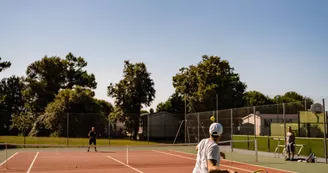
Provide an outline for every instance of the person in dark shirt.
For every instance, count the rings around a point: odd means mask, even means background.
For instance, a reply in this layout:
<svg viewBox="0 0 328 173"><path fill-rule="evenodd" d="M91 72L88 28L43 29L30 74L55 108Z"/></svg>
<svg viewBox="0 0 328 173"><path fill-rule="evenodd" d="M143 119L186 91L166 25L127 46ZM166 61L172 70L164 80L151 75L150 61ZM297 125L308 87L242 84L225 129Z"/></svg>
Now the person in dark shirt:
<svg viewBox="0 0 328 173"><path fill-rule="evenodd" d="M96 145L96 138L97 134L94 127L92 127L92 128L88 135L89 137L89 142L88 153L92 143L93 144L94 144L95 151L97 152Z"/></svg>

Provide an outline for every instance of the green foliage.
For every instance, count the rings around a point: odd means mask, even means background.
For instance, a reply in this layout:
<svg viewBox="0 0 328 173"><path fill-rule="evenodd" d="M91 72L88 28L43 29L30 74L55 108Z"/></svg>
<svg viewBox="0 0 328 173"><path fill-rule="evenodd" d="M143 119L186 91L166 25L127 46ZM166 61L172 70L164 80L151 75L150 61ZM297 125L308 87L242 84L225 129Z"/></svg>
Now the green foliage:
<svg viewBox="0 0 328 173"><path fill-rule="evenodd" d="M25 101L24 103L23 93L22 93L25 88L25 84L23 82L23 78L15 76L10 76L12 77L2 79L0 82L0 104L3 105L3 111L6 111L10 113L18 113L22 111Z"/></svg>
<svg viewBox="0 0 328 173"><path fill-rule="evenodd" d="M44 115L39 116L34 126L38 126L32 129L30 135L37 135L42 136L47 135L66 136L67 132L67 119L69 116L69 127L70 137L79 137L86 136L91 127L94 126L99 132L104 130L107 124L107 119L104 113L103 105L99 104L99 101L93 98L94 94L90 89L86 89L81 87L77 87L74 89L65 89L60 91L53 101L47 106ZM51 134L46 134L40 133L39 128L45 128Z"/></svg>
<svg viewBox="0 0 328 173"><path fill-rule="evenodd" d="M244 94L244 97L246 104L245 106L254 106L265 105L274 104L274 100L267 96L266 96L260 92L256 91L249 91Z"/></svg>
<svg viewBox="0 0 328 173"><path fill-rule="evenodd" d="M112 104L110 102L103 100L96 99L96 100L101 107L101 111L105 116L109 116L110 113L113 112L114 109Z"/></svg>
<svg viewBox="0 0 328 173"><path fill-rule="evenodd" d="M223 60L219 57L215 56L210 56L204 55L201 62L196 65L190 65L189 68L181 68L178 74L173 77L173 85L175 88L177 93L187 96L188 104L188 111L192 112L207 111L216 109L216 93L218 96L218 109L223 109L244 106L244 102L243 95L246 88L246 84L240 81L239 75L236 73L234 73L234 68L231 67L228 61Z"/></svg>
<svg viewBox="0 0 328 173"><path fill-rule="evenodd" d="M76 57L71 53L69 53L63 61L63 63L67 65L66 70L66 85L63 87L71 89L75 86L80 86L87 87L91 89L95 89L97 87L97 83L96 83L94 74L88 74L86 70L82 70L87 66L87 62L81 57Z"/></svg>
<svg viewBox="0 0 328 173"><path fill-rule="evenodd" d="M119 107L114 107L113 111L109 114L109 118L112 123L120 122L124 122L125 121L122 109Z"/></svg>
<svg viewBox="0 0 328 173"><path fill-rule="evenodd" d="M167 111L165 112L176 113L184 113L185 102L184 101L183 96L177 93L173 93L166 102L159 103L159 104L157 105L156 112Z"/></svg>
<svg viewBox="0 0 328 173"><path fill-rule="evenodd" d="M123 113L122 122L125 122L125 126L128 132L133 133L135 140L137 137L137 133L139 129L139 124L140 112L143 105L148 106L151 104L154 99L155 95L154 83L152 79L150 78L150 74L147 70L145 63L137 63L133 64L128 61L124 62L123 78L115 85L111 83L108 87L108 96L115 98L115 104Z"/></svg>
<svg viewBox="0 0 328 173"><path fill-rule="evenodd" d="M27 75L26 80L28 87L25 93L28 99L29 109L34 112L44 112L46 106L51 102L52 102L55 96L59 91L61 89L67 88L71 89L75 86L85 87L94 89L96 86L95 78L93 74L89 74L82 68L86 67L87 63L81 56L77 58L70 53L66 56L66 60L56 56L50 57L45 56L45 57L31 64L27 67L26 74Z"/></svg>
<svg viewBox="0 0 328 173"><path fill-rule="evenodd" d="M1 72L10 67L11 66L11 62L7 61L1 61L1 56L0 59L0 72Z"/></svg>
<svg viewBox="0 0 328 173"><path fill-rule="evenodd" d="M0 116L1 121L0 134L9 134L10 132L10 128L12 120L12 116L11 115L15 114L19 114L24 108L24 104L25 102L23 97L23 93L22 93L25 87L24 83L22 78L14 76L10 76L12 77L2 79L0 82L0 106L1 118Z"/></svg>
<svg viewBox="0 0 328 173"><path fill-rule="evenodd" d="M11 127L10 125L11 130L17 129L19 133L25 136L27 136L30 131L33 127L33 125L35 121L36 118L34 117L36 116L31 113L26 112L22 112L19 114L15 114L12 118L12 122Z"/></svg>

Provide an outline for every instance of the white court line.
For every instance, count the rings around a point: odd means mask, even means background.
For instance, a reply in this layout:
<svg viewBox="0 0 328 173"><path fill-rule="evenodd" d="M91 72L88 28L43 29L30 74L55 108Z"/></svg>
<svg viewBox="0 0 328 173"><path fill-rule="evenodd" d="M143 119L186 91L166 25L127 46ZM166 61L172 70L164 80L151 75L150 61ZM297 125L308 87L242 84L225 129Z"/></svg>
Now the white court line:
<svg viewBox="0 0 328 173"><path fill-rule="evenodd" d="M37 152L28 170L27 173L29 173L31 169L32 168L35 161L39 153L40 152Z"/></svg>
<svg viewBox="0 0 328 173"><path fill-rule="evenodd" d="M281 171L292 173L297 173L299 172L295 172L281 169L277 168L268 167L260 165L248 163L241 162L237 161L224 159L225 160L237 163L246 164L259 167L261 168L265 168L270 169ZM186 154L196 156L196 154L194 154L186 152L174 150L170 150L168 151L172 151L174 152Z"/></svg>
<svg viewBox="0 0 328 173"><path fill-rule="evenodd" d="M1 166L5 163L19 153L17 152L11 156L0 164L0 166Z"/></svg>
<svg viewBox="0 0 328 173"><path fill-rule="evenodd" d="M139 170L124 163L112 157L108 156L107 157L123 165L136 171L136 172L143 173L143 172Z"/></svg>
<svg viewBox="0 0 328 173"><path fill-rule="evenodd" d="M153 150L152 151L164 154L173 156L187 159L192 160L197 160L193 158L192 158L179 155L172 154L170 153L164 152ZM255 171L252 171L236 167L229 166L221 164L219 165L221 165L225 167L226 167L239 170L252 173Z"/></svg>

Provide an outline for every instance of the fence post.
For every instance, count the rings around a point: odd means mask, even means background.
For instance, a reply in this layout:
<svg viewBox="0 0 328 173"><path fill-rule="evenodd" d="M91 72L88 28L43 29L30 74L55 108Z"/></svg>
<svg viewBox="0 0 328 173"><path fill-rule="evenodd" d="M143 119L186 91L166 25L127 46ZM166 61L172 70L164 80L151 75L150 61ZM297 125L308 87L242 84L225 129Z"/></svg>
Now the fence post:
<svg viewBox="0 0 328 173"><path fill-rule="evenodd" d="M325 158L325 162L327 165L327 142L326 135L327 131L326 127L327 129L327 123L326 125L327 119L326 120L327 116L326 118L327 114L326 116L325 105L325 99L323 99L323 108L324 122L324 144Z"/></svg>
<svg viewBox="0 0 328 173"><path fill-rule="evenodd" d="M284 129L284 145L286 148L286 134L287 136L286 132L287 134L286 127L286 119L285 115L286 117L285 112L285 103L283 103L283 115Z"/></svg>
<svg viewBox="0 0 328 173"><path fill-rule="evenodd" d="M231 148L232 153L233 151L233 142L232 144L233 136L233 131L234 133L233 128L233 109L231 109L231 113L230 117L231 121L230 125L231 127L231 143L230 141Z"/></svg>
<svg viewBox="0 0 328 173"><path fill-rule="evenodd" d="M197 136L198 134L197 138L198 144L200 141L200 134L199 130L200 126L199 113L198 111L197 116Z"/></svg>
<svg viewBox="0 0 328 173"><path fill-rule="evenodd" d="M147 118L147 140L149 144L150 141L150 117L148 113Z"/></svg>
<svg viewBox="0 0 328 173"><path fill-rule="evenodd" d="M187 141L187 122L186 117L187 111L186 98L186 94L185 97L185 113L184 117L185 123L184 133L185 139L185 144Z"/></svg>
<svg viewBox="0 0 328 173"><path fill-rule="evenodd" d="M69 113L67 113L67 132L66 145L70 144L69 143Z"/></svg>
<svg viewBox="0 0 328 173"><path fill-rule="evenodd" d="M108 143L110 147L110 137L111 131L110 130L111 126L111 122L109 118L108 123Z"/></svg>
<svg viewBox="0 0 328 173"><path fill-rule="evenodd" d="M255 106L253 106L253 110L254 122L254 141L256 138L256 131L257 133L256 126L256 110Z"/></svg>
<svg viewBox="0 0 328 173"><path fill-rule="evenodd" d="M6 169L8 169L8 165L7 164L8 160L7 149L8 149L7 142L5 142L5 163Z"/></svg>

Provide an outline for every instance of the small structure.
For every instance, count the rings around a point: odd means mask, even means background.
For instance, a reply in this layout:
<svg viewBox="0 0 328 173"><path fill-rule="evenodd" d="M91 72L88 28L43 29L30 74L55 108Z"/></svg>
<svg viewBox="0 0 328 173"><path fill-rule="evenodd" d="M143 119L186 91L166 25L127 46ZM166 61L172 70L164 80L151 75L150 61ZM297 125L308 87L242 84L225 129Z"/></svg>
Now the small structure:
<svg viewBox="0 0 328 173"><path fill-rule="evenodd" d="M163 140L172 140L174 139L179 127L180 123L181 123L181 119L178 115L163 111L163 112L152 113L148 114L143 114L141 117L142 129L143 135L145 140L147 140L148 134L150 139ZM148 130L149 127L149 132Z"/></svg>
<svg viewBox="0 0 328 173"><path fill-rule="evenodd" d="M271 134L271 130L270 125L272 123L285 123L283 122L290 123L298 123L298 114L285 114L285 116L283 114L262 114L258 115L250 114L242 118L242 122L240 127L240 132L241 134L254 135L255 131L257 136L258 135L266 136ZM285 117L285 121L284 118L284 116Z"/></svg>

